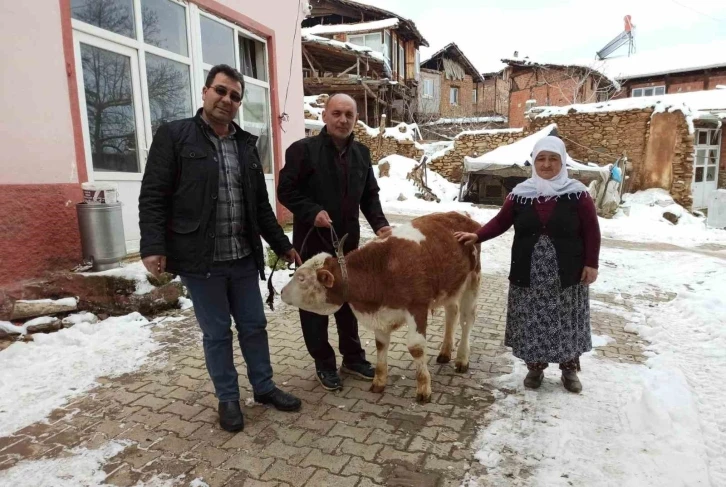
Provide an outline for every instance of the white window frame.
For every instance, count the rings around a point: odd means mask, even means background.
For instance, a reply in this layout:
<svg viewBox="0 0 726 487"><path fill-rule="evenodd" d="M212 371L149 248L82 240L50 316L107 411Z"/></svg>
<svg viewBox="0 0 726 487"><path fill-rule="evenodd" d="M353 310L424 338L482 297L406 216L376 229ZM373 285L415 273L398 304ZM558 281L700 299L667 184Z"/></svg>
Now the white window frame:
<svg viewBox="0 0 726 487"><path fill-rule="evenodd" d="M372 49L383 54L384 46L383 32L371 32L369 33L349 35L348 38L348 42L354 44L363 46L368 47ZM378 37L377 38L376 45L371 47L368 43L368 39L374 36ZM355 40L359 40L362 39L363 44L359 44L353 41Z"/></svg>
<svg viewBox="0 0 726 487"><path fill-rule="evenodd" d="M648 87L633 88L631 97L655 96L661 96L665 94L665 85L660 85L656 86ZM657 94L655 90L662 89L663 93ZM652 90L650 95L644 94L648 90Z"/></svg>
<svg viewBox="0 0 726 487"><path fill-rule="evenodd" d="M415 65L414 70L415 78L418 80L420 76L420 53L419 49L415 49Z"/></svg>
<svg viewBox="0 0 726 487"><path fill-rule="evenodd" d="M460 91L459 87L450 87L450 105L453 106L459 106L460 95Z"/></svg>
<svg viewBox="0 0 726 487"><path fill-rule="evenodd" d="M434 99L434 93L435 87L434 80L430 78L424 78L423 81L422 94L422 98L429 99ZM427 89L428 86L430 86L430 93Z"/></svg>
<svg viewBox="0 0 726 487"><path fill-rule="evenodd" d="M473 88L472 91L472 102L473 104L477 104L478 102L478 90L475 88Z"/></svg>
<svg viewBox="0 0 726 487"><path fill-rule="evenodd" d="M265 82L244 75L245 84L258 86L266 89L269 118L269 129L272 168L271 172L264 175L267 180L274 180L275 166L275 142L273 129L272 92L270 84L270 54L267 40L241 27L204 10L194 3L184 3L177 0L168 0L184 8L185 14L188 57L143 42L143 34L141 0L133 0L135 30L136 38L130 38L75 19L71 19L72 24L77 78L82 125L89 180L95 179L91 152L80 45L82 43L131 57L134 106L137 129L137 142L139 173L113 172L98 172L103 180L121 180L142 181L149 149L153 138L146 66L146 53L148 53L189 66L190 71L192 115L202 106L201 92L205 84L204 70L210 70L212 65L203 62L200 17L203 16L233 29L235 68L241 71L239 49L239 37L243 36L260 42L264 45L265 59ZM240 107L239 123L242 127L244 123L244 109Z"/></svg>
<svg viewBox="0 0 726 487"><path fill-rule="evenodd" d="M398 74L400 78L406 79L406 72L405 53L405 49L403 44L399 43L399 70Z"/></svg>

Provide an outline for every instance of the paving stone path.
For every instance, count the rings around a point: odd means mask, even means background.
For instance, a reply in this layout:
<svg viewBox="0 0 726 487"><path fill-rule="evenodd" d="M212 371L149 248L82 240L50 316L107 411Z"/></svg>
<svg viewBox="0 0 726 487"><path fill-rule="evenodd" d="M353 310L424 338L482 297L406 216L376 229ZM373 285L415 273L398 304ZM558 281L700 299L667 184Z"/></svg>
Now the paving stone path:
<svg viewBox="0 0 726 487"><path fill-rule="evenodd" d="M433 392L431 404L417 405L415 371L401 331L394 334L389 354L389 384L383 395L369 392L370 383L346 376L343 390L335 394L324 391L315 379L313 364L305 348L296 310L281 304L269 316L268 331L276 383L304 400L301 412L285 413L253 403L243 361L235 344L246 420L245 430L235 435L217 427L216 402L205 366L198 327L191 311L180 314L187 319L155 326L155 339L166 345L143 370L120 377L102 380L100 386L52 413L47 423L37 423L0 440L0 474L20 462L66 457L75 446L94 450L114 440L127 440L128 446L104 465L108 484L130 487L154 478L180 479L177 485L188 486L193 479L200 478L210 486L326 486L345 487L396 486L459 486L468 472L479 477L487 473L475 458L472 445L488 408L494 402L492 379L511 372L512 358L503 344L507 286L504 276L483 275L477 321L472 333L470 371L459 375L452 364L440 365L435 362L443 331L443 312L436 313L429 328L429 360ZM623 313L611 313L603 306L593 308L593 333L610 335L616 341L597 351L603 360L643 363L639 339L623 331ZM375 342L371 332L361 330L361 338L370 359L375 361ZM622 306L604 295L592 297L611 306Z"/></svg>

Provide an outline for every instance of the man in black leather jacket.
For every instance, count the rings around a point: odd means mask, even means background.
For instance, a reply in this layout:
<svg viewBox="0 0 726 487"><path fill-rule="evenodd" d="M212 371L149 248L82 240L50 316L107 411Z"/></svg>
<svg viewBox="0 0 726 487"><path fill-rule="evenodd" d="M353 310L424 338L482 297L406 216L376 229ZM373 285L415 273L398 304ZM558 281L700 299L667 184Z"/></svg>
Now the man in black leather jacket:
<svg viewBox="0 0 726 487"><path fill-rule="evenodd" d="M306 260L321 252L333 253L330 226L334 228L338 236L348 235L343 248L346 253L358 247L360 236L359 216L361 211L376 234L384 238L391 230L382 210L379 198L379 189L372 167L369 148L354 140L353 130L358 119L356 103L349 95L337 94L328 99L323 116L326 125L318 136L306 138L293 143L286 152L286 164L279 174L278 199L294 214L293 239L295 246ZM335 353L328 341L328 317L300 310L301 325L307 349L315 361L317 378L325 390L337 390L343 386L337 371ZM339 348L343 356L341 371L372 381L375 371L365 356L358 333L358 323L349 305L345 304L335 315L339 339ZM302 242L313 228L303 250Z"/></svg>
<svg viewBox="0 0 726 487"><path fill-rule="evenodd" d="M179 275L191 294L196 316L203 333L203 345L207 368L214 385L219 404L220 426L227 431L240 431L244 426L237 375L233 355L233 338L230 315L234 317L240 345L256 402L273 404L279 410L292 411L300 409L301 400L278 389L273 381L265 317L259 282L264 275L263 237L275 252L289 262L299 262L300 258L281 228L269 203L263 171L256 145L257 137L243 130L234 122L244 94L244 80L241 74L229 66L219 65L210 70L203 92L203 106L193 118L175 121L159 127L150 149L139 198L139 213L141 236L140 252L145 266L154 275L167 271Z"/></svg>

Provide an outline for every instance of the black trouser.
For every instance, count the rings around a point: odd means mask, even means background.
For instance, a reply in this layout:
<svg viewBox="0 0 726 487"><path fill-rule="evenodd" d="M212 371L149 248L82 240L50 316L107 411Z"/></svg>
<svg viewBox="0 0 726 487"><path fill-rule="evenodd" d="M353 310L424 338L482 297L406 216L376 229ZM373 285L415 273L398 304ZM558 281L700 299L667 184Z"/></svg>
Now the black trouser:
<svg viewBox="0 0 726 487"><path fill-rule="evenodd" d="M300 316L303 334L306 346L315 363L318 370L336 370L336 358L335 353L328 341L328 333L329 317L305 311L300 309ZM347 302L335 315L339 339L339 348L343 358L343 362L348 365L366 363L365 353L362 348L358 332L358 323Z"/></svg>

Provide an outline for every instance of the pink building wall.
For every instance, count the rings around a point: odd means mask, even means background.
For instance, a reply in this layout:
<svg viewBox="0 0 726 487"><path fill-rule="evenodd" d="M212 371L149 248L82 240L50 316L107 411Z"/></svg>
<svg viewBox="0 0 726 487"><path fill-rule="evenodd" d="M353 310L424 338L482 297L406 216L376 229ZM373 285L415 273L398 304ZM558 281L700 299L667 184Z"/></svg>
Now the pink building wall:
<svg viewBox="0 0 726 487"><path fill-rule="evenodd" d="M87 179L76 77L69 0L15 0L4 5L0 23L0 54L4 62L0 103L4 119L0 136L5 150L0 162L0 302L3 298L2 289L16 282L40 276L49 271L71 268L81 261L80 242L74 204L82 200L80 184ZM295 24L299 6L298 0L275 0L274 8L269 2L254 2L247 0L189 0L210 12L269 39L273 133L276 174L284 163L284 151L292 142L304 136L300 32L292 42L299 24ZM289 115L289 120L281 124L278 120L284 109ZM285 218L285 211L278 203L278 216ZM284 107L288 84L287 106Z"/></svg>

